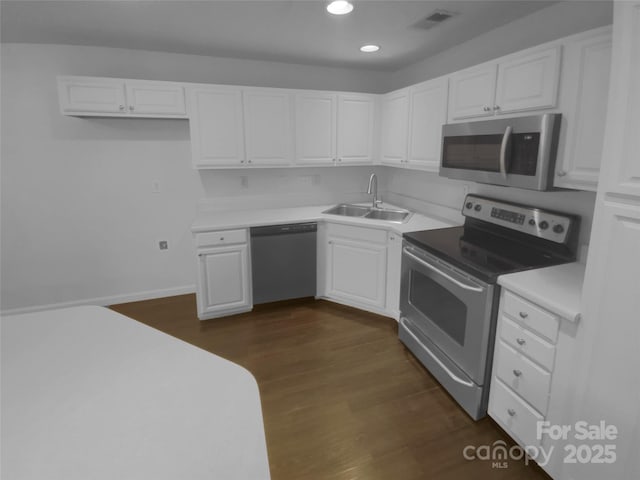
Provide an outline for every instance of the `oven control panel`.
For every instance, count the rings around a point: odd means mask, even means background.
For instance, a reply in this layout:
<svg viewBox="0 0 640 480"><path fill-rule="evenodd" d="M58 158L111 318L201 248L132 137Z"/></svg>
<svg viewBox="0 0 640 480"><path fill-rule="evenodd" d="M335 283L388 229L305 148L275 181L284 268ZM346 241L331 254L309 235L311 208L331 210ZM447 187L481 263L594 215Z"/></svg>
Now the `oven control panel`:
<svg viewBox="0 0 640 480"><path fill-rule="evenodd" d="M462 211L463 216L478 219L558 243L564 243L568 241L570 231L575 221L573 216L519 204L511 203L470 194L466 196Z"/></svg>

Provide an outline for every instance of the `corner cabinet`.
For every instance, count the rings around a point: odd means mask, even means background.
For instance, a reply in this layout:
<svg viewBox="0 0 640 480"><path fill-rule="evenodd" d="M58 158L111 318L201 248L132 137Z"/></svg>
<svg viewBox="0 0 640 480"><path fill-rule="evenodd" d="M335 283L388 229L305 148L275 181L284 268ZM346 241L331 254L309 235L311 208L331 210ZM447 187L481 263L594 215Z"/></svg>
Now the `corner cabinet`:
<svg viewBox="0 0 640 480"><path fill-rule="evenodd" d="M326 223L320 232L318 258L319 265L318 274L319 296L341 303L377 313L387 315L387 242L388 232L384 230L340 224Z"/></svg>
<svg viewBox="0 0 640 480"><path fill-rule="evenodd" d="M450 82L449 118L451 121L477 117L486 117L523 111L554 108L557 103L557 95L560 72L561 46L541 50L533 49L505 57L497 62L493 62L461 71L452 75Z"/></svg>
<svg viewBox="0 0 640 480"><path fill-rule="evenodd" d="M373 158L373 132L375 108L375 96L359 94L336 94L328 92L299 92L295 97L296 163L302 165L372 164Z"/></svg>
<svg viewBox="0 0 640 480"><path fill-rule="evenodd" d="M155 81L132 80L112 78L70 76L72 77L58 77L58 89L60 108L62 115L79 116L136 117L143 118L187 118L187 113L184 86L176 83Z"/></svg>
<svg viewBox="0 0 640 480"><path fill-rule="evenodd" d="M251 276L249 263L248 236L246 228L237 230L219 231L199 233L195 235L198 261L198 283L196 292L198 317L202 320L248 311L252 309L250 281Z"/></svg>

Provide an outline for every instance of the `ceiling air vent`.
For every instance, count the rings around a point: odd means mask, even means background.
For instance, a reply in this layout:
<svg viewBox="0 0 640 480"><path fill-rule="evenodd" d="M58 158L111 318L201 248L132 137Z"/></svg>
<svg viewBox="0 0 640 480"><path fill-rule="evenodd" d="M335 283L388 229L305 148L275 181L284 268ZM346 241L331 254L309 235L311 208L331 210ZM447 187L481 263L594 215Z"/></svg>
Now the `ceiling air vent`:
<svg viewBox="0 0 640 480"><path fill-rule="evenodd" d="M429 29L450 18L458 14L457 13L441 9L437 9L431 14L423 20L416 25L419 27L425 29Z"/></svg>

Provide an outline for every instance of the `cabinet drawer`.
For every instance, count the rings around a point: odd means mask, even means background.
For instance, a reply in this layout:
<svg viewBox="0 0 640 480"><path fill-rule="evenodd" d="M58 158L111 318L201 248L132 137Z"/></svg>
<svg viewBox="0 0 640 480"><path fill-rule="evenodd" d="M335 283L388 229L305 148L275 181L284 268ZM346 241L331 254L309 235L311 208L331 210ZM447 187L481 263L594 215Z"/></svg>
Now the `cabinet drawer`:
<svg viewBox="0 0 640 480"><path fill-rule="evenodd" d="M508 432L518 438L522 445L539 446L541 441L537 438L537 422L541 421L545 418L527 404L519 397L498 379L494 378L490 394L489 407L489 414L501 424Z"/></svg>
<svg viewBox="0 0 640 480"><path fill-rule="evenodd" d="M386 244L387 240L387 231L379 229L352 226L340 224L329 223L327 226L327 231L329 236L333 236L374 243Z"/></svg>
<svg viewBox="0 0 640 480"><path fill-rule="evenodd" d="M559 326L559 320L557 316L514 294L505 290L503 296L501 305L503 314L505 313L530 329L540 334L555 343L556 342Z"/></svg>
<svg viewBox="0 0 640 480"><path fill-rule="evenodd" d="M510 345L517 351L522 353L532 360L536 362L549 371L552 371L554 362L555 352L555 346L514 322L506 316L500 317L500 338Z"/></svg>
<svg viewBox="0 0 640 480"><path fill-rule="evenodd" d="M235 244L247 242L247 229L239 229L237 230L231 230L200 233L196 234L196 246L200 247Z"/></svg>
<svg viewBox="0 0 640 480"><path fill-rule="evenodd" d="M541 368L529 360L523 355L517 352L502 341L497 341L496 362L494 369L494 374L507 385L540 412L546 414L550 384L551 374L547 371Z"/></svg>

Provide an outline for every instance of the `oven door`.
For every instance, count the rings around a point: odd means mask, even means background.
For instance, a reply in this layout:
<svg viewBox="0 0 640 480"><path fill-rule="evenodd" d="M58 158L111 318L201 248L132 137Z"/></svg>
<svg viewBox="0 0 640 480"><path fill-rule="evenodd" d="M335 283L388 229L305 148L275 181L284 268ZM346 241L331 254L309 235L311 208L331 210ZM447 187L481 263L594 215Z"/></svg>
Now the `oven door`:
<svg viewBox="0 0 640 480"><path fill-rule="evenodd" d="M492 347L491 340L495 327L494 302L496 287L469 276L405 241L403 247L400 310L402 316L437 348L436 355L443 354L447 357L444 362L451 361L477 385L484 385L487 372L488 355Z"/></svg>

